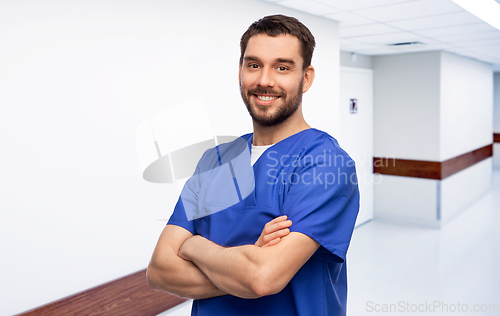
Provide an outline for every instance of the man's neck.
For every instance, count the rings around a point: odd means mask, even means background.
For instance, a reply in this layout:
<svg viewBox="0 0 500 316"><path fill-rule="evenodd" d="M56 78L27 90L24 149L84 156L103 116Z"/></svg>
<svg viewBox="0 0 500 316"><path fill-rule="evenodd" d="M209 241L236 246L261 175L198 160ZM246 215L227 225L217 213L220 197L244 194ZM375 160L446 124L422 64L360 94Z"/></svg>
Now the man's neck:
<svg viewBox="0 0 500 316"><path fill-rule="evenodd" d="M274 144L280 141L304 130L311 128L306 122L303 117L302 112L300 107L294 114L285 121L277 125L271 126L262 126L253 121L254 132L253 141L253 145L258 146L264 146Z"/></svg>

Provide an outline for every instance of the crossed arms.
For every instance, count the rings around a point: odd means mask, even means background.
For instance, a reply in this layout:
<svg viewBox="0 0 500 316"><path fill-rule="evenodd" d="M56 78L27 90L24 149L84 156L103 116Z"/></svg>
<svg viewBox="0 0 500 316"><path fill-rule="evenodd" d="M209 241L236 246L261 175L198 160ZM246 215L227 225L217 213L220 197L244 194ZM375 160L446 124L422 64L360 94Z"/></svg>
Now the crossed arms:
<svg viewBox="0 0 500 316"><path fill-rule="evenodd" d="M178 226L172 225L167 225L160 236L147 270L148 285L152 288L162 290L181 297L200 299L214 297L229 294L244 298L256 298L280 292L308 259L312 256L319 246L317 242L308 236L297 232L289 232L288 227L292 224L283 215L266 224L261 235L254 245L245 245L237 247L222 247L198 235L193 236L190 232Z"/></svg>

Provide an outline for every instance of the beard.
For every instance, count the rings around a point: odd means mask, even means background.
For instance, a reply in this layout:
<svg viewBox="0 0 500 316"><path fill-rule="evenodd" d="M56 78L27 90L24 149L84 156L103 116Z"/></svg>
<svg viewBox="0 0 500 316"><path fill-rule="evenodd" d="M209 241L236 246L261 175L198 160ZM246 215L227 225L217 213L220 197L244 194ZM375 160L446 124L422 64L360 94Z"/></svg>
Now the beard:
<svg viewBox="0 0 500 316"><path fill-rule="evenodd" d="M240 90L241 96L251 117L252 117L253 121L262 126L268 127L277 125L282 123L285 121L296 112L302 101L302 94L303 78L299 84L298 91L295 95L289 96L283 91L276 91L269 89L258 87L244 91L240 84ZM284 102L280 106L274 105L263 106L256 103L252 104L250 100L256 94L267 94L279 96L279 98ZM272 108L277 108L273 114L269 113Z"/></svg>

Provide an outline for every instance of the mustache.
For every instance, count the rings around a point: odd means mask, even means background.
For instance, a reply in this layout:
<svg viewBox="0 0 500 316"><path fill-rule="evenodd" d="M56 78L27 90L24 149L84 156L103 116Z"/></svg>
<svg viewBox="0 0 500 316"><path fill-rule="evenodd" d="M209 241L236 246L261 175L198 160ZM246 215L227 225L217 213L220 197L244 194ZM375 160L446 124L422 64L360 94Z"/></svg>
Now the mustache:
<svg viewBox="0 0 500 316"><path fill-rule="evenodd" d="M279 91L275 91L271 89L266 89L261 87L257 87L255 88L249 89L247 93L250 97L250 95L259 94L263 94L274 95L282 97L286 97L286 94L283 92Z"/></svg>

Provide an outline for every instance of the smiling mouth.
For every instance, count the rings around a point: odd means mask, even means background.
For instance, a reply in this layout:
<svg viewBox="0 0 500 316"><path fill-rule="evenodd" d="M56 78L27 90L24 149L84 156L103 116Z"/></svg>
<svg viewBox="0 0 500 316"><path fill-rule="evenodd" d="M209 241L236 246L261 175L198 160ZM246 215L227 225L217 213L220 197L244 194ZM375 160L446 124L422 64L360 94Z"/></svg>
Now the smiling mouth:
<svg viewBox="0 0 500 316"><path fill-rule="evenodd" d="M254 94L256 104L262 106L269 106L273 105L276 101L276 100L280 98L280 96L274 95L260 95Z"/></svg>
<svg viewBox="0 0 500 316"><path fill-rule="evenodd" d="M279 96L269 95L254 95L261 101L268 101L277 100L275 99L279 98Z"/></svg>

